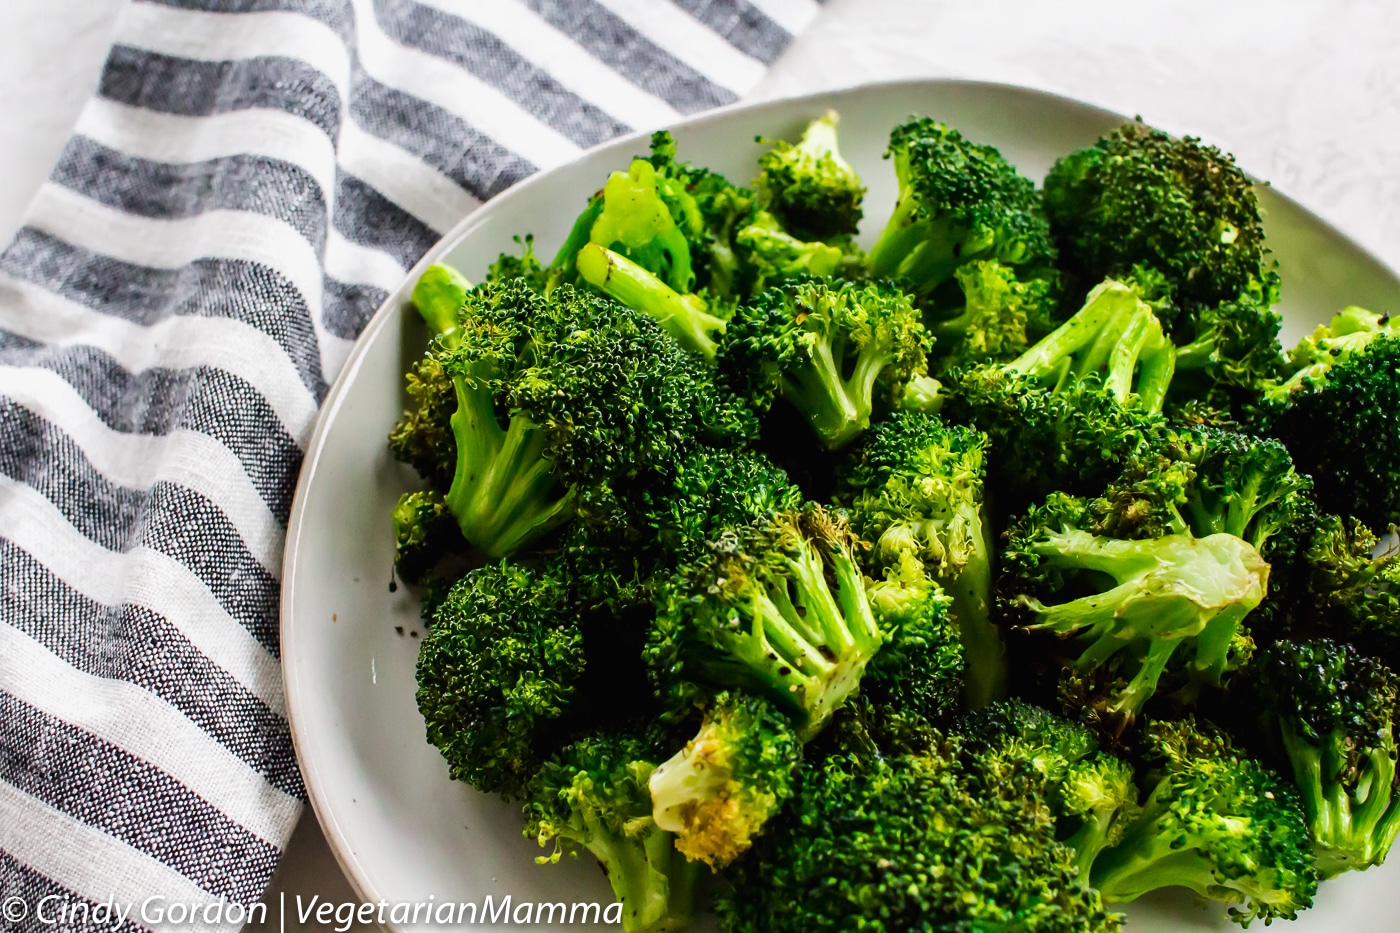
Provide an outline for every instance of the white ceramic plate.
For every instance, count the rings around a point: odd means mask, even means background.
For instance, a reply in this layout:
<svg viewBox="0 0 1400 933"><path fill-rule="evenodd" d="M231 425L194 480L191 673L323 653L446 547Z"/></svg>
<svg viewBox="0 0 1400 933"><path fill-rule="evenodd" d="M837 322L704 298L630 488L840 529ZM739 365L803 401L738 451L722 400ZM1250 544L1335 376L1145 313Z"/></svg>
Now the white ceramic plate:
<svg viewBox="0 0 1400 933"><path fill-rule="evenodd" d="M287 539L282 601L282 651L292 729L309 794L333 850L365 902L480 901L488 895L536 902L611 901L610 888L590 858L543 867L532 862L540 849L523 837L517 808L449 780L444 759L428 744L415 703L414 667L421 633L417 603L405 590L389 591L394 546L389 515L396 498L413 480L410 472L390 458L384 439L404 408L403 373L425 347L425 331L407 304L412 285L426 264L445 261L477 280L514 234L533 232L546 262L563 240L576 214L608 174L648 147L641 135L604 144L568 166L523 181L464 220L426 255L371 321L328 397L301 474ZM841 112L841 148L869 186L863 241L868 245L894 204L895 181L883 156L890 128L912 114L936 116L977 141L994 144L1029 177L1040 180L1056 157L1088 144L1124 118L1084 104L1025 89L985 84L933 80L887 84L710 112L672 127L682 157L745 183L760 152L755 136L796 138L807 121L831 106ZM1381 310L1400 308L1400 283L1391 271L1325 223L1270 189L1261 192L1270 244L1281 265L1286 343L1350 302ZM1399 857L1386 867L1324 884L1315 908L1291 927L1300 931L1400 929ZM1128 906L1131 933L1231 929L1220 907L1173 890Z"/></svg>

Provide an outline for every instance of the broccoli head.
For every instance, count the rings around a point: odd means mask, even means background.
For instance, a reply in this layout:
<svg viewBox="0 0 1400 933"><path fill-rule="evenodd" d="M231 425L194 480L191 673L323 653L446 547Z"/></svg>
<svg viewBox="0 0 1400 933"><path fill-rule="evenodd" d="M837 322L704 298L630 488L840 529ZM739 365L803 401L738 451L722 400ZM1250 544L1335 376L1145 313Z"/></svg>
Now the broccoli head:
<svg viewBox="0 0 1400 933"><path fill-rule="evenodd" d="M504 252L490 265L486 282L502 283L520 279L537 292L545 293L550 287L548 270L543 267L534 251L534 234L528 234L522 237L517 235L513 239L521 251L519 256Z"/></svg>
<svg viewBox="0 0 1400 933"><path fill-rule="evenodd" d="M901 402L908 383L924 371L930 339L907 295L886 284L863 285L806 278L771 288L738 310L721 340L718 361L719 374L758 411L766 411L779 396L789 401L808 421L825 447L835 450L857 437L869 424L879 391L894 403Z"/></svg>
<svg viewBox="0 0 1400 933"><path fill-rule="evenodd" d="M1129 826L1120 842L1102 852L1094 863L1090 880L1108 902L1125 902L1162 887L1185 886L1204 897L1242 906L1230 908L1231 917L1245 926L1254 919L1291 919L1312 904L1317 882L1310 851L1309 836L1294 789L1255 760L1239 753L1220 732L1190 718L1179 722L1154 722L1146 731L1149 791L1140 816Z"/></svg>
<svg viewBox="0 0 1400 933"><path fill-rule="evenodd" d="M559 574L550 569L534 570L505 562L473 570L456 583L440 606L423 641L417 664L418 706L426 722L429 741L445 755L452 776L485 791L517 796L557 739L555 735L583 677L585 665L583 634L576 617L568 611L569 596Z"/></svg>
<svg viewBox="0 0 1400 933"><path fill-rule="evenodd" d="M819 241L804 242L785 230L773 214L759 210L736 232L735 239L743 264L747 269L752 293L760 293L766 286L784 279L802 275L830 277L841 268L845 255L841 248Z"/></svg>
<svg viewBox="0 0 1400 933"><path fill-rule="evenodd" d="M797 511L802 505L802 494L783 470L759 453L744 449L729 449L704 446L697 449L677 465L669 487L664 489L649 509L650 527L654 529L663 548L684 562L703 556L709 544L727 529L760 521L778 513Z"/></svg>
<svg viewBox="0 0 1400 933"><path fill-rule="evenodd" d="M925 323L934 338L934 356L943 371L959 366L984 363L1008 363L1028 349L1030 333L1041 328L1046 332L1051 329L1047 324L1054 319L1058 295L1057 282L1053 276L1020 279L1014 267L990 260L977 260L958 266L953 276L959 286L962 305L946 309L931 307L925 309Z"/></svg>
<svg viewBox="0 0 1400 933"><path fill-rule="evenodd" d="M1204 307L1196 318L1192 338L1177 347L1176 369L1169 395L1169 406L1177 411L1191 405L1216 411L1238 422L1254 418L1266 391L1271 390L1282 372L1283 352L1278 337L1282 319L1272 306L1277 301L1278 275L1271 270L1262 281L1252 281L1248 289L1234 298Z"/></svg>
<svg viewBox="0 0 1400 933"><path fill-rule="evenodd" d="M395 570L399 577L410 583L423 582L438 559L460 536L444 498L432 490L401 494L393 512L396 551Z"/></svg>
<svg viewBox="0 0 1400 933"><path fill-rule="evenodd" d="M714 869L726 866L747 849L768 820L791 795L795 769L801 756L801 745L787 716L765 699L727 691L716 696L705 710L703 723L693 739L650 774L649 783L655 826L675 834L677 849L690 860L704 861Z"/></svg>
<svg viewBox="0 0 1400 933"><path fill-rule="evenodd" d="M1319 504L1327 511L1357 518L1374 528L1400 520L1400 423L1394 415L1400 408L1400 335L1388 319L1357 308L1347 308L1291 352L1287 367L1291 374L1266 394L1261 426L1284 442L1302 471L1314 477Z"/></svg>
<svg viewBox="0 0 1400 933"><path fill-rule="evenodd" d="M1123 276L1140 263L1161 272L1169 279L1179 307L1192 310L1234 300L1263 274L1264 232L1258 200L1250 180L1230 156L1191 137L1175 138L1136 121L1117 128L1091 146L1059 159L1044 182L1044 204L1064 266L1084 289L1107 276ZM1162 322L1173 335L1182 323L1169 313Z"/></svg>
<svg viewBox="0 0 1400 933"><path fill-rule="evenodd" d="M1007 612L1030 632L1047 632L1072 641L1080 651L1070 664L1075 675L1095 674L1114 683L1097 712L1118 732L1142 710L1174 657L1185 664L1187 698L1204 685L1215 686L1242 661L1243 620L1264 598L1270 569L1253 546L1233 534L1219 533L1200 538L1185 532L1131 540L1095 535L1092 503L1054 493L1042 505L1034 507L1009 530L1000 595Z"/></svg>
<svg viewBox="0 0 1400 933"><path fill-rule="evenodd" d="M1019 700L1000 701L966 718L961 729L982 766L992 772L1015 769L1029 763L1032 773L1042 781L1040 792L1057 819L1059 836L1074 853L1078 881L1087 886L1092 864L1102 850L1121 841L1126 828L1141 812L1132 767L1125 761L1100 751L1096 739L1086 726L1058 717L1039 707Z"/></svg>
<svg viewBox="0 0 1400 933"><path fill-rule="evenodd" d="M793 718L804 740L818 733L832 715L858 687L864 668L888 638L876 625L854 552L856 541L842 517L814 504L797 511L786 511L717 536L705 556L684 568L667 587L646 650L647 661L672 707L690 706L691 682L699 681L766 696Z"/></svg>
<svg viewBox="0 0 1400 933"><path fill-rule="evenodd" d="M1028 762L994 773L981 770L954 739L942 739L924 755L881 759L838 753L804 768L792 806L774 821L749 856L735 864L728 874L733 885L716 898L721 927L727 933L841 933L857 929L881 933L942 930L970 931L1013 930L1023 933L1103 933L1120 929L1122 917L1105 909L1097 892L1076 883L1072 851L1055 840L1056 824L1047 806L1026 805L1037 780Z"/></svg>
<svg viewBox="0 0 1400 933"><path fill-rule="evenodd" d="M949 279L959 264L978 259L994 259L1010 265L1047 266L1055 256L1035 185L1005 160L995 148L966 140L958 131L931 119L917 119L893 128L887 156L893 160L899 191L893 214L868 255L869 273L878 278L893 277L919 295L926 295Z"/></svg>
<svg viewBox="0 0 1400 933"><path fill-rule="evenodd" d="M1302 808L1312 833L1318 874L1324 878L1381 864L1400 830L1400 798L1394 797L1396 748L1394 719L1400 682L1388 667L1357 652L1352 646L1322 638L1304 642L1279 641L1260 652L1251 667L1258 705L1267 734L1282 746L1301 794Z"/></svg>
<svg viewBox="0 0 1400 933"><path fill-rule="evenodd" d="M855 234L862 216L861 204L865 190L856 172L840 155L837 143L838 113L829 109L823 116L811 122L797 145L778 140L759 160L761 172L753 184L761 198L787 229L803 239L821 240Z"/></svg>
<svg viewBox="0 0 1400 933"><path fill-rule="evenodd" d="M655 736L623 733L605 733L578 739L543 764L530 782L525 796L526 838L536 838L542 847L553 845L552 853L536 860L542 863L557 861L565 851L575 855L580 847L598 858L622 907L622 928L629 933L677 933L690 929L697 907L697 885L702 870L677 852L673 835L659 828L651 818L652 805L648 787L659 745Z"/></svg>
<svg viewBox="0 0 1400 933"><path fill-rule="evenodd" d="M1004 694L1006 687L1005 647L991 618L991 555L984 513L986 436L972 428L950 426L933 416L902 412L876 424L850 458L842 476L842 500L850 505L852 527L862 539L874 542L868 561L877 574L896 567L907 557L917 560L952 597L952 613L960 629L967 666L968 703L976 708Z"/></svg>

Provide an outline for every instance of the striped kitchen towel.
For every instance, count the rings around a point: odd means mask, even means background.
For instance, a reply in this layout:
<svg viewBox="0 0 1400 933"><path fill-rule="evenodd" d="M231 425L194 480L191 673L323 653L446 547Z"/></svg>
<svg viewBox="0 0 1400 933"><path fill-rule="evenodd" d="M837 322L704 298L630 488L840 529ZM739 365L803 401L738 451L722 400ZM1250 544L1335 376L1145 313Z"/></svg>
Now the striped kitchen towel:
<svg viewBox="0 0 1400 933"><path fill-rule="evenodd" d="M737 99L817 11L816 0L161 0L127 5L97 91L21 230L0 258L0 884L0 899L54 894L71 904L147 898L252 903L265 888L302 807L304 794L289 737L278 657L278 590L284 531L299 465L320 404L363 324L419 256L468 211L532 172L558 165L606 138ZM32 912L3 930L49 930ZM62 929L111 929L80 922Z"/></svg>

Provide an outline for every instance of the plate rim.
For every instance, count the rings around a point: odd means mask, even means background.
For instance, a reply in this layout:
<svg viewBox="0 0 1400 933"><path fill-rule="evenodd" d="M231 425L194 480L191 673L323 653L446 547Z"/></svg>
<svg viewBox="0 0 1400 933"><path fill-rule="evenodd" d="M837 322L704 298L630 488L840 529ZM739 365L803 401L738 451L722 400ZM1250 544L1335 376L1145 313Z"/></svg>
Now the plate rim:
<svg viewBox="0 0 1400 933"><path fill-rule="evenodd" d="M990 92L1013 91L1093 111L1106 118L1124 122L1134 119L1117 111L1071 95L1028 84L954 77L920 77L850 83L811 92L730 103L650 128L644 128L595 144L564 163L522 178L466 215L444 234L419 259L369 319L324 398L306 444L286 528L278 606L279 651L284 691L285 714L308 801L340 870L361 902L377 902L383 899L357 857L323 792L317 764L303 753L303 724L296 699L305 688L296 659L286 648L288 632L292 627L290 607L298 583L292 569L296 565L306 527L306 491L315 480L328 432L345 400L347 386L356 378L375 336L397 318L398 298L407 282L416 281L419 274L520 193L602 150L648 142L655 131L689 128L723 120L733 113L809 103L857 91L899 91L942 87L981 88ZM1327 219L1265 180L1256 183L1269 190L1270 196L1284 202L1399 281L1397 269ZM1251 179L1257 178L1242 166Z"/></svg>

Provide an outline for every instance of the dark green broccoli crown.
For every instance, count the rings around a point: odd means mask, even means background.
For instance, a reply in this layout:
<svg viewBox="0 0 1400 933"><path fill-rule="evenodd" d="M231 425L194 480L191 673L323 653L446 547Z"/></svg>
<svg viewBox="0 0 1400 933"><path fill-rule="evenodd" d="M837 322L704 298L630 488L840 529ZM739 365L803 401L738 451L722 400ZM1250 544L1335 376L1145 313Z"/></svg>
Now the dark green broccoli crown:
<svg viewBox="0 0 1400 933"><path fill-rule="evenodd" d="M1124 275L1133 265L1144 264L1163 272L1171 282L1178 302L1194 306L1208 306L1235 299L1263 274L1264 230L1256 195L1248 177L1235 164L1232 157L1191 137L1175 138L1139 123L1127 123L1091 146L1060 159L1045 179L1045 207L1066 264L1086 287L1106 276ZM1173 332L1178 325L1169 317L1165 322Z"/></svg>
<svg viewBox="0 0 1400 933"><path fill-rule="evenodd" d="M555 575L504 562L473 570L451 588L422 644L417 665L418 706L427 724L428 738L446 757L452 777L487 791L518 795L548 750L555 723L563 717L584 671L583 637L577 622L566 610L567 598Z"/></svg>
<svg viewBox="0 0 1400 933"><path fill-rule="evenodd" d="M1391 548L1380 551L1377 536L1358 520L1329 515L1320 517L1302 542L1301 554L1290 561L1290 568L1301 582L1294 587L1298 618L1293 620L1295 629L1320 632L1334 638L1351 642L1393 666L1400 664L1400 551Z"/></svg>
<svg viewBox="0 0 1400 933"><path fill-rule="evenodd" d="M836 754L803 770L801 785L792 805L757 843L752 856L736 864L731 872L732 888L721 893L716 904L723 929L736 933L807 933L863 929L879 933L944 930L1014 930L1026 933L1097 933L1119 929L1122 918L1105 910L1097 893L1077 885L1070 850L1056 843L1054 823L1045 807L1028 806L1020 797L1027 769L991 775L970 767L956 743L947 740L924 756L882 760Z"/></svg>
<svg viewBox="0 0 1400 933"><path fill-rule="evenodd" d="M395 570L400 577L411 583L421 582L441 556L455 543L460 543L460 533L441 494L430 490L402 494L393 512L396 551L395 558Z"/></svg>
<svg viewBox="0 0 1400 933"><path fill-rule="evenodd" d="M878 567L896 562L900 553L907 551L918 557L940 581L951 582L983 548L980 512L984 493L986 436L967 426L951 426L935 416L900 411L873 426L849 459L841 477L841 498L851 506L852 526L858 535L874 544L872 558Z"/></svg>
<svg viewBox="0 0 1400 933"><path fill-rule="evenodd" d="M1262 281L1252 280L1249 288L1238 296L1203 308L1196 319L1194 337L1177 350L1176 370L1171 387L1170 402L1175 409L1189 403L1221 410L1239 419L1252 418L1266 391L1282 376L1284 360L1278 337L1282 319L1272 306L1277 303L1278 274L1269 270Z"/></svg>
<svg viewBox="0 0 1400 933"><path fill-rule="evenodd" d="M654 508L654 523L665 546L675 551L682 561L700 556L708 544L725 529L750 524L777 513L794 511L801 507L802 495L783 470L759 453L748 450L700 447L677 465L671 484Z"/></svg>
<svg viewBox="0 0 1400 933"><path fill-rule="evenodd" d="M837 113L829 111L808 126L800 142L794 145L781 140L759 158L760 173L754 183L773 213L799 238L817 240L855 234L862 216L861 204L865 189L854 169L841 157L837 145Z"/></svg>
<svg viewBox="0 0 1400 933"><path fill-rule="evenodd" d="M1205 897L1243 905L1230 911L1237 921L1291 919L1311 905L1317 882L1310 849L1311 840L1294 789L1254 759L1240 754L1219 731L1189 718L1178 722L1151 723L1144 735L1144 757L1155 769L1149 777L1154 781L1140 818L1129 827L1121 843L1103 852L1093 866L1092 880L1108 902L1130 900L1147 891L1166 885L1185 885Z"/></svg>
<svg viewBox="0 0 1400 933"><path fill-rule="evenodd" d="M814 504L795 512L785 512L718 536L704 556L684 569L666 588L646 650L648 664L670 706L687 704L694 692L688 681L700 681L768 696L792 715L806 738L816 733L857 687L866 664L887 638L876 626L853 551L856 543L843 517Z"/></svg>
<svg viewBox="0 0 1400 933"><path fill-rule="evenodd" d="M893 129L887 157L892 157L900 191L893 214L867 257L871 275L896 278L912 290L927 296L947 281L960 264L977 259L995 259L1004 263L1041 267L1050 265L1055 255L1034 183L1017 172L994 148L969 142L956 131L931 119L911 121Z"/></svg>
<svg viewBox="0 0 1400 933"><path fill-rule="evenodd" d="M1363 349L1345 355L1317 375L1304 378L1289 395L1283 411L1273 419L1269 431L1284 442L1300 469L1314 478L1319 504L1327 511L1356 517L1375 528L1400 520L1400 423L1394 414L1400 410L1400 338L1384 332L1370 340Z"/></svg>
<svg viewBox="0 0 1400 933"><path fill-rule="evenodd" d="M717 362L722 377L759 412L767 409L780 394L805 415L824 444L833 449L850 441L868 425L878 389L886 399L898 400L908 379L922 372L931 340L908 296L895 287L882 283L864 285L801 277L768 290L738 310L721 339Z"/></svg>
<svg viewBox="0 0 1400 933"><path fill-rule="evenodd" d="M456 408L456 397L451 377L445 372L439 359L431 353L413 364L406 377L406 388L410 407L389 435L389 447L395 458L410 465L436 489L445 490L450 486L455 467L456 449L449 420Z"/></svg>
<svg viewBox="0 0 1400 933"><path fill-rule="evenodd" d="M1393 722L1400 680L1380 662L1362 655L1353 646L1323 638L1302 642L1279 641L1261 651L1253 661L1260 704L1271 716L1288 720L1292 731L1304 741L1317 746L1338 738L1349 759L1340 770L1341 781L1353 784L1358 780L1361 760L1378 745L1393 746Z"/></svg>
<svg viewBox="0 0 1400 933"><path fill-rule="evenodd" d="M1143 449L1129 459L1120 475L1109 484L1104 494L1088 503L1092 521L1089 527L1096 534L1125 539L1145 539L1187 531L1187 523L1180 513L1197 475L1195 463L1184 457L1167 441Z"/></svg>
<svg viewBox="0 0 1400 933"><path fill-rule="evenodd" d="M1059 717L1039 706L1017 699L995 703L966 717L959 730L972 743L974 748L1023 750L1032 759L1044 759L1036 768L1044 773L1061 775L1069 765L1094 754L1098 749L1098 742L1090 730L1082 724Z"/></svg>
<svg viewBox="0 0 1400 933"><path fill-rule="evenodd" d="M1118 473L1129 458L1162 435L1166 422L1160 415L1124 406L1104 390L1097 375L1070 381L1058 391L1041 386L1038 380L993 365L961 368L950 375L951 390L942 415L953 423L970 423L988 434L988 465L996 496L1004 509L1014 510L1018 505L1057 490L1093 495Z"/></svg>
<svg viewBox="0 0 1400 933"><path fill-rule="evenodd" d="M684 855L719 869L745 851L773 813L791 796L802 746L788 717L766 699L735 692L720 693L706 709L702 725L694 738L653 772L649 782L655 821L660 828L676 834L676 848Z"/></svg>

